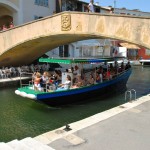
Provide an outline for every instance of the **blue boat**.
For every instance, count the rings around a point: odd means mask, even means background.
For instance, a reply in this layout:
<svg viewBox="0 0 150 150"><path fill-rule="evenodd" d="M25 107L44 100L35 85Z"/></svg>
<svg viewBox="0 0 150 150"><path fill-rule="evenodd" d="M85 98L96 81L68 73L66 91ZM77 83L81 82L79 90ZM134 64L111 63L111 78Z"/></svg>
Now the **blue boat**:
<svg viewBox="0 0 150 150"><path fill-rule="evenodd" d="M72 88L64 90L58 90L47 92L49 91L35 91L32 87L32 85L22 87L17 89L15 92L18 95L32 99L33 99L38 102L41 102L48 105L53 106L68 104L73 103L80 102L84 100L85 101L98 96L100 97L109 96L109 95L117 92L124 91L126 88L126 84L130 75L133 69L129 68L119 73L109 80L105 80L101 83L96 83L92 85L88 85L77 88ZM111 61L113 60L109 58L99 59L82 59L78 60L72 59L73 60L63 59L55 59L45 58L47 59L42 58L41 57L40 62L61 63L69 64L72 63L99 63Z"/></svg>

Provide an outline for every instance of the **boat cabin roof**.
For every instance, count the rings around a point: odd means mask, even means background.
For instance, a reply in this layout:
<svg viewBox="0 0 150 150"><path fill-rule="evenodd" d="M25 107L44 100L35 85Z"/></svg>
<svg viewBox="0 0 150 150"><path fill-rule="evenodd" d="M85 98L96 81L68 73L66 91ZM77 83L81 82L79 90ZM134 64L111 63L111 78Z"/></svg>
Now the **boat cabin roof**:
<svg viewBox="0 0 150 150"><path fill-rule="evenodd" d="M78 59L74 58L41 58L40 57L39 62L54 63L58 63L69 64L84 63L88 63L86 64L91 63L98 63L112 61L115 59L113 58L108 57L104 58L82 58Z"/></svg>

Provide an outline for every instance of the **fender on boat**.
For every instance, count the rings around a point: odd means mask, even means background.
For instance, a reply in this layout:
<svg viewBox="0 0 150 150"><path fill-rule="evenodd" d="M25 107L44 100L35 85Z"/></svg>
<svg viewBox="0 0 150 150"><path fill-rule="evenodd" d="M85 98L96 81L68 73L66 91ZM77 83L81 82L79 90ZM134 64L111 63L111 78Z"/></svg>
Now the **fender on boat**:
<svg viewBox="0 0 150 150"><path fill-rule="evenodd" d="M28 94L24 92L18 91L20 90L15 90L15 94L19 95L23 97L26 97L32 99L37 99L36 95L32 94Z"/></svg>
<svg viewBox="0 0 150 150"><path fill-rule="evenodd" d="M20 91L19 90L15 90L15 94L20 95Z"/></svg>

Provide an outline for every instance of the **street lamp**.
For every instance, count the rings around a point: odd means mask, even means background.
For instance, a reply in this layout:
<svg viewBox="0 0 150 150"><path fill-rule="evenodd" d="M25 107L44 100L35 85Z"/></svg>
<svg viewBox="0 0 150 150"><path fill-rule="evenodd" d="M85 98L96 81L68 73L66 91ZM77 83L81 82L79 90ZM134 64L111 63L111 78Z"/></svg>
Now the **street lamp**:
<svg viewBox="0 0 150 150"><path fill-rule="evenodd" d="M116 4L116 0L114 0L114 12L115 14Z"/></svg>

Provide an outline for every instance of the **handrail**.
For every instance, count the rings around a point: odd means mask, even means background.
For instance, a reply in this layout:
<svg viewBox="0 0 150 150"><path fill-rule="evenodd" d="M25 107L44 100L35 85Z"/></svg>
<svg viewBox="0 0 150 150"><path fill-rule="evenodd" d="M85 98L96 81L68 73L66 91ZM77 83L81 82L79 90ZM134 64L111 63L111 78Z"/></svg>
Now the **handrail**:
<svg viewBox="0 0 150 150"><path fill-rule="evenodd" d="M132 89L125 92L125 101L127 101L127 95L129 92L129 99L130 97L129 101L134 100L132 98L133 96L132 96L134 92L134 99L135 101L136 99L136 90L134 89Z"/></svg>
<svg viewBox="0 0 150 150"><path fill-rule="evenodd" d="M22 87L22 85L29 85L30 83L29 81L29 84L22 84L22 78L21 78L23 74L32 75L34 73L24 72L20 72L20 87Z"/></svg>
<svg viewBox="0 0 150 150"><path fill-rule="evenodd" d="M136 100L136 90L135 89L131 89L131 94L133 90L134 93L134 100Z"/></svg>
<svg viewBox="0 0 150 150"><path fill-rule="evenodd" d="M126 91L125 94L125 102L127 99L127 95L129 92L130 96L129 94L130 100L131 102L131 91Z"/></svg>

